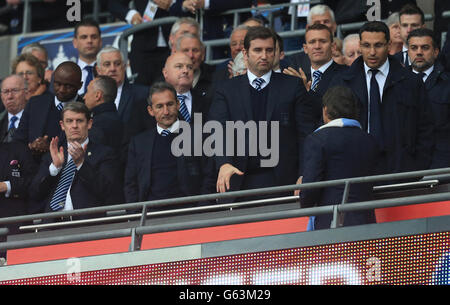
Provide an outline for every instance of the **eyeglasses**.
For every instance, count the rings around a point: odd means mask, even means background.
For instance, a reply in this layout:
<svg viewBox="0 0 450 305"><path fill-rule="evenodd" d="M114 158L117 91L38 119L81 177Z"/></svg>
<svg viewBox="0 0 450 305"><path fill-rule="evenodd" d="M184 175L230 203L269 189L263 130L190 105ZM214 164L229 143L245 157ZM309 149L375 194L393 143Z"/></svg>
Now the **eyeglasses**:
<svg viewBox="0 0 450 305"><path fill-rule="evenodd" d="M6 95L10 94L8 93L13 93L14 95L19 93L21 91L26 89L24 88L14 88L12 89L3 89L1 90L1 94Z"/></svg>
<svg viewBox="0 0 450 305"><path fill-rule="evenodd" d="M25 75L27 76L31 76L36 74L35 72L31 71L23 71L25 72L20 72L16 74L22 77Z"/></svg>

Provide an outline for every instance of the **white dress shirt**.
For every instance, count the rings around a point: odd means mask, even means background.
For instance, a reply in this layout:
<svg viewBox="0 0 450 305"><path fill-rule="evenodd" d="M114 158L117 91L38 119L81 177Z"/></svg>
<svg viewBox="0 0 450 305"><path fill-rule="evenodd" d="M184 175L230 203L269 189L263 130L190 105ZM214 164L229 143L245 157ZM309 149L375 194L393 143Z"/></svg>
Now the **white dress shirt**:
<svg viewBox="0 0 450 305"><path fill-rule="evenodd" d="M185 97L184 102L187 108L190 115L192 116L192 95L190 91L188 91L184 93L178 93L177 91L177 95L184 95Z"/></svg>
<svg viewBox="0 0 450 305"><path fill-rule="evenodd" d="M434 65L431 66L431 67L424 71L422 72L425 74L422 80L423 80L424 83L426 80L433 71L434 69ZM412 70L413 72L417 74L419 73L419 72L413 69Z"/></svg>
<svg viewBox="0 0 450 305"><path fill-rule="evenodd" d="M178 131L179 127L179 120L177 119L167 130L171 133L176 133ZM165 129L159 126L158 122L157 125L157 130L158 134L161 134L162 131L167 129Z"/></svg>
<svg viewBox="0 0 450 305"><path fill-rule="evenodd" d="M15 116L17 117L17 119L14 124L15 128L17 129L19 125L20 120L23 113L23 110L21 110L21 111L14 115L8 112L8 127L9 127L11 120L12 117Z"/></svg>
<svg viewBox="0 0 450 305"><path fill-rule="evenodd" d="M270 71L260 77L261 78L265 80L261 86L261 89L265 88L268 84L269 84L272 72L272 70L270 70ZM249 84L254 88L255 88L254 80L258 78L257 76L252 73L248 68L247 71L247 75L249 80Z"/></svg>
<svg viewBox="0 0 450 305"><path fill-rule="evenodd" d="M383 91L384 87L389 71L389 60L386 60L384 64L383 64L378 68L379 72L377 73L375 77L379 86L380 94L380 100L382 103ZM368 97L370 97L370 84L372 75L371 71L368 70L372 69L365 64L367 63L364 63L365 74L366 76L367 89Z"/></svg>
<svg viewBox="0 0 450 305"><path fill-rule="evenodd" d="M85 92L84 90L85 86L85 82L88 75L88 72L84 69L86 66L90 66L94 67L94 66L96 62L94 61L93 63L89 64L78 58L77 63L80 68L82 72L82 76L81 80L83 83L81 87L78 92L79 95L83 95Z"/></svg>

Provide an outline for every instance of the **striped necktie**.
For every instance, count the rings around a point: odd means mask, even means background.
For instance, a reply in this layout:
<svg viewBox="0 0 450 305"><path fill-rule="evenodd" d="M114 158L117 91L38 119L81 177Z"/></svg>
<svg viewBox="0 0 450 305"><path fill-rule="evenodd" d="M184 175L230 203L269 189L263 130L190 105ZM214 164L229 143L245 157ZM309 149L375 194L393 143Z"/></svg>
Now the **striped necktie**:
<svg viewBox="0 0 450 305"><path fill-rule="evenodd" d="M88 73L86 79L85 78L84 89L84 93L88 92L87 91L87 88L89 84L93 79L93 66L85 66L84 68L87 72Z"/></svg>
<svg viewBox="0 0 450 305"><path fill-rule="evenodd" d="M255 89L258 91L262 90L262 85L264 84L265 80L261 78L256 78L253 82L255 86Z"/></svg>
<svg viewBox="0 0 450 305"><path fill-rule="evenodd" d="M190 123L191 119L189 112L185 103L186 96L184 95L177 95L178 99L180 102L180 109L179 111L186 122Z"/></svg>
<svg viewBox="0 0 450 305"><path fill-rule="evenodd" d="M12 116L10 120L10 122L8 130L13 129L11 128L15 128L15 123L18 119L18 117L16 116Z"/></svg>
<svg viewBox="0 0 450 305"><path fill-rule="evenodd" d="M74 163L73 159L70 159L66 164L62 171L57 187L54 193L50 203L50 208L54 211L60 210L64 207L66 199L67 193L72 183L75 173L76 169L76 165Z"/></svg>
<svg viewBox="0 0 450 305"><path fill-rule="evenodd" d="M311 90L316 91L316 90L321 79L323 73L320 71L318 70L313 72L313 82L311 86Z"/></svg>
<svg viewBox="0 0 450 305"><path fill-rule="evenodd" d="M162 130L161 132L161 136L165 137L170 135L172 133L168 130Z"/></svg>
<svg viewBox="0 0 450 305"><path fill-rule="evenodd" d="M64 106L62 102L61 102L55 107L59 110L57 111L62 111L64 107Z"/></svg>

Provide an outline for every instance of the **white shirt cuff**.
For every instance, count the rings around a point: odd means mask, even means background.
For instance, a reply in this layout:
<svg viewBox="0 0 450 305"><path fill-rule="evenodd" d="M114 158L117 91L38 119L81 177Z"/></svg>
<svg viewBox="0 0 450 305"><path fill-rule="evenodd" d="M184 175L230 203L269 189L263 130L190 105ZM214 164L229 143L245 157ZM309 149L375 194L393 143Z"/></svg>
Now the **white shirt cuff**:
<svg viewBox="0 0 450 305"><path fill-rule="evenodd" d="M204 3L204 9L206 9L206 10L210 8L210 0L205 0Z"/></svg>
<svg viewBox="0 0 450 305"><path fill-rule="evenodd" d="M131 24L132 17L137 13L139 12L133 9L129 11L126 16L125 19L129 25L130 24Z"/></svg>
<svg viewBox="0 0 450 305"><path fill-rule="evenodd" d="M59 170L52 162L49 167L49 171L51 176L57 176L61 170L63 168L59 168Z"/></svg>
<svg viewBox="0 0 450 305"><path fill-rule="evenodd" d="M6 183L7 191L5 193L5 197L8 198L10 197L11 193L11 185L10 181L4 181L5 185Z"/></svg>

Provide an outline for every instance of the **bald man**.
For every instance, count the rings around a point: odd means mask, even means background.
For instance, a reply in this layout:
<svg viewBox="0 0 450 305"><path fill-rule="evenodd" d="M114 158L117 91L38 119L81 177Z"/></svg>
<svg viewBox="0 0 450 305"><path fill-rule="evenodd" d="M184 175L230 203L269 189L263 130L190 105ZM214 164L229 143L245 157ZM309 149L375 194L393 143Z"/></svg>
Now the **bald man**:
<svg viewBox="0 0 450 305"><path fill-rule="evenodd" d="M60 139L64 138L59 122L61 118L61 111L66 103L75 101L80 102L82 101L77 92L82 87L81 74L81 70L77 64L71 61L67 61L60 64L55 70L53 86L54 93L47 92L41 95L33 97L29 100L25 108L17 130L14 134L13 140L27 144L32 151L36 159L39 161L43 154L49 151L50 140L57 135Z"/></svg>

